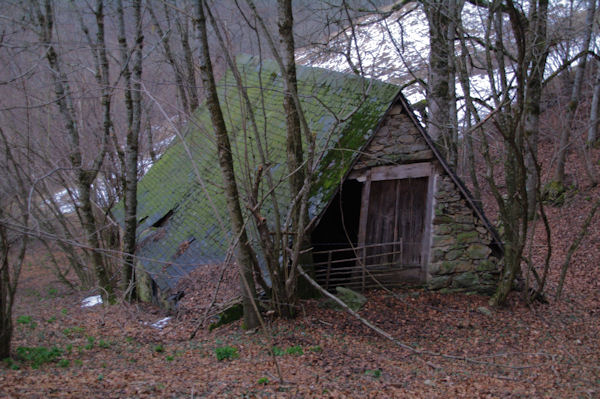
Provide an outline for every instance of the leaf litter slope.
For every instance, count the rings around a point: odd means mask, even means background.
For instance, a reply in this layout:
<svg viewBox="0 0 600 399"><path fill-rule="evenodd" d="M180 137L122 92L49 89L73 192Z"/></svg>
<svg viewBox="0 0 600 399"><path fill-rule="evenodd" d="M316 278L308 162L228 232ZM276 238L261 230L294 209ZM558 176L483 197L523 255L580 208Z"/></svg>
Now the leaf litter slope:
<svg viewBox="0 0 600 399"><path fill-rule="evenodd" d="M562 301L526 307L515 293L507 308L491 309L491 315L484 314L480 308L487 306L487 298L457 294L446 295L417 289L398 290L393 295L379 290L368 293L369 301L360 314L405 343L420 349L470 358L470 362L427 356L421 360L383 339L346 314L328 308L319 300L304 301L297 320L268 320L284 382L279 383L269 348L269 340L260 333L246 334L237 323L210 331L202 328L194 340L187 339L205 313L221 275L220 267L215 265L196 272L183 282L187 289L178 313L160 331L150 325L166 315L148 304L79 307L84 294L64 291L43 264L43 251L31 255L29 267L23 272L14 317L30 316L31 323L15 323L14 347L59 347L68 363L47 363L34 370L28 362L19 362L20 369L0 368L0 396L11 397L223 397L426 397L598 397L600 376L600 306L598 277L600 224L596 221L573 260ZM579 190L565 207L547 209L555 233L550 295L556 287L558 268L593 199L600 195L600 188L590 187L581 181ZM234 270L226 270L224 283L215 303L224 303L234 297L237 280ZM225 346L236 347L239 358L217 362L214 349ZM584 176L581 166L575 154L572 159L573 173ZM542 264L543 251L537 245L533 250L535 264ZM538 225L536 243L543 246L543 230ZM542 157L549 161L552 152L542 145ZM597 162L600 152L596 150L592 155Z"/></svg>
<svg viewBox="0 0 600 399"><path fill-rule="evenodd" d="M237 323L210 331L202 328L194 340L187 339L203 316L222 274L220 266L214 265L195 272L180 284L187 290L178 313L160 330L151 325L166 316L153 306L143 304L81 307L81 300L94 293L72 293L62 288L45 264L45 252L38 248L30 254L22 275L14 311L14 354L18 347L57 347L62 351L61 358L34 369L30 362L17 360L19 370L10 369L8 362L0 365L0 397L270 397L600 397L600 275L600 219L598 214L579 250L574 255L561 302L553 301L561 262L595 199L600 196L600 187L592 187L587 180L581 158L575 151L568 160L570 175L579 188L562 208L546 208L553 230L553 256L549 288L549 304L524 305L516 292L505 309L492 309L488 316L479 308L487 306L487 298L457 294L446 295L415 289L398 290L392 295L378 290L368 293L369 302L359 313L403 342L419 349L469 358L470 362L427 356L420 359L384 340L349 316L328 308L319 300L303 301L297 320L267 320L280 356L276 356L285 382L280 384L269 351L269 340L260 333L246 335ZM234 298L237 285L235 270L226 270L216 304L226 303ZM543 264L545 240L542 224L537 223L532 253L535 266ZM551 175L553 147L550 141L543 141L539 150L545 178ZM236 347L239 358L217 362L214 349L227 346ZM590 153L599 174L600 149ZM493 214L492 197L484 192L484 201ZM553 129L544 127L542 137L552 137Z"/></svg>

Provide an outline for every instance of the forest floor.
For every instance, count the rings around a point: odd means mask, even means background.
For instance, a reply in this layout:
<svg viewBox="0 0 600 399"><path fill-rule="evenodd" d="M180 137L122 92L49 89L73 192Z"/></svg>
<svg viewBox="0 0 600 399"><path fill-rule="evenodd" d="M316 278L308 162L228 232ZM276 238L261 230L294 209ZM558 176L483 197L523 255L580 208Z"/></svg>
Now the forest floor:
<svg viewBox="0 0 600 399"><path fill-rule="evenodd" d="M44 265L44 253L33 253L21 277L14 313L15 325L13 352L32 358L0 365L0 397L98 397L111 398L134 397L439 397L548 397L600 397L600 214L596 218L572 261L561 301L554 300L559 271L566 251L579 230L594 200L600 196L600 188L587 185L574 153L570 173L579 178L578 188L562 207L547 207L552 230L553 255L546 303L524 304L519 292L512 293L506 308L489 308L487 297L459 294L443 294L416 288L388 292L372 291L367 294L368 302L359 313L406 345L436 354L418 355L387 341L347 314L324 306L324 300L304 300L296 320L267 319L270 334L244 332L239 321L213 330L202 328L193 340L188 337L203 317L220 273L217 266L191 276L178 313L161 330L151 325L166 316L156 307L138 304L81 307L82 299L95 293L73 292L64 288ZM545 243L543 225L538 222L531 252L535 265L543 265ZM232 291L233 274L228 276L217 302L225 301ZM46 348L27 352L19 347ZM269 350L274 344L278 356L271 356ZM599 151L593 154L598 169ZM218 361L217 356L232 356Z"/></svg>

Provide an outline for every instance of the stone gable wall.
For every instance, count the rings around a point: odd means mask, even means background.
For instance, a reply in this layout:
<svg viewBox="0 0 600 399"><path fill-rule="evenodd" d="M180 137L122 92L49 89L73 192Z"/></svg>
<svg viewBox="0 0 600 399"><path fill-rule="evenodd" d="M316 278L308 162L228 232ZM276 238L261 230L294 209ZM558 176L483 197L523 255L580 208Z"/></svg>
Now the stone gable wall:
<svg viewBox="0 0 600 399"><path fill-rule="evenodd" d="M495 289L499 275L498 259L492 256L490 246L492 242L492 235L467 204L449 175L439 173L436 178L436 183L431 245L427 283L430 289L443 289L447 291L472 291L482 293L491 294Z"/></svg>
<svg viewBox="0 0 600 399"><path fill-rule="evenodd" d="M418 130L404 110L401 104L396 104L390 111L373 138L355 165L353 170L357 171L376 166L405 164L417 162L433 162L435 174L434 208L432 218L432 233L426 284L431 289L435 290L492 293L496 286L499 274L499 260L491 255L492 235L471 209L450 177L443 170Z"/></svg>
<svg viewBox="0 0 600 399"><path fill-rule="evenodd" d="M428 161L433 160L434 154L422 138L419 132L403 109L399 103L392 107L387 118L383 121L369 145L352 170L360 170L369 167L385 165Z"/></svg>

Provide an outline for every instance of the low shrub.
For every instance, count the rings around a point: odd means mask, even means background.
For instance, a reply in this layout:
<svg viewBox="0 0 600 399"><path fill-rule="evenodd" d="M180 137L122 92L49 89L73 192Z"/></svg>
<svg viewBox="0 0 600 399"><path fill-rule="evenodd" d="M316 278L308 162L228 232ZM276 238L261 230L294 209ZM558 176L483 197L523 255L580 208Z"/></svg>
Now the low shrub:
<svg viewBox="0 0 600 399"><path fill-rule="evenodd" d="M235 359L239 357L239 355L236 348L229 346L222 346L224 347L219 347L215 348L215 354L218 361Z"/></svg>

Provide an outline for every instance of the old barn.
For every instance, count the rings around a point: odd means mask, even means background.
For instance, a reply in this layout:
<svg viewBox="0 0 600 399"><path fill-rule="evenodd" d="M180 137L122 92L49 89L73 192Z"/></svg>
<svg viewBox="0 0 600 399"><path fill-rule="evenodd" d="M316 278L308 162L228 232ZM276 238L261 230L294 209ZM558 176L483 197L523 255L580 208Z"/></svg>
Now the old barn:
<svg viewBox="0 0 600 399"><path fill-rule="evenodd" d="M298 83L302 104L321 156L311 194L309 216L316 219L311 234L315 277L329 289L339 285L362 289L383 285L394 286L407 282L423 284L432 289L489 292L495 288L502 248L498 236L459 178L449 167L413 113L398 87L382 82L305 66L298 66ZM148 278L155 295L168 296L181 278L197 267L226 262L232 241L209 116L204 106L200 106L187 128L140 181L138 191L138 271ZM243 56L237 63L257 119L259 138L250 130L247 112L231 73L227 73L219 82L219 94L228 127L241 196L248 189L242 178L254 172L260 163L259 151L268 152L269 167L275 179L284 183L277 185L277 205L263 190L265 215L275 206L285 210L290 202L285 184L285 120L282 109L283 83L275 63ZM249 233L256 247L258 236L250 224ZM117 206L114 214L120 219L123 211Z"/></svg>

